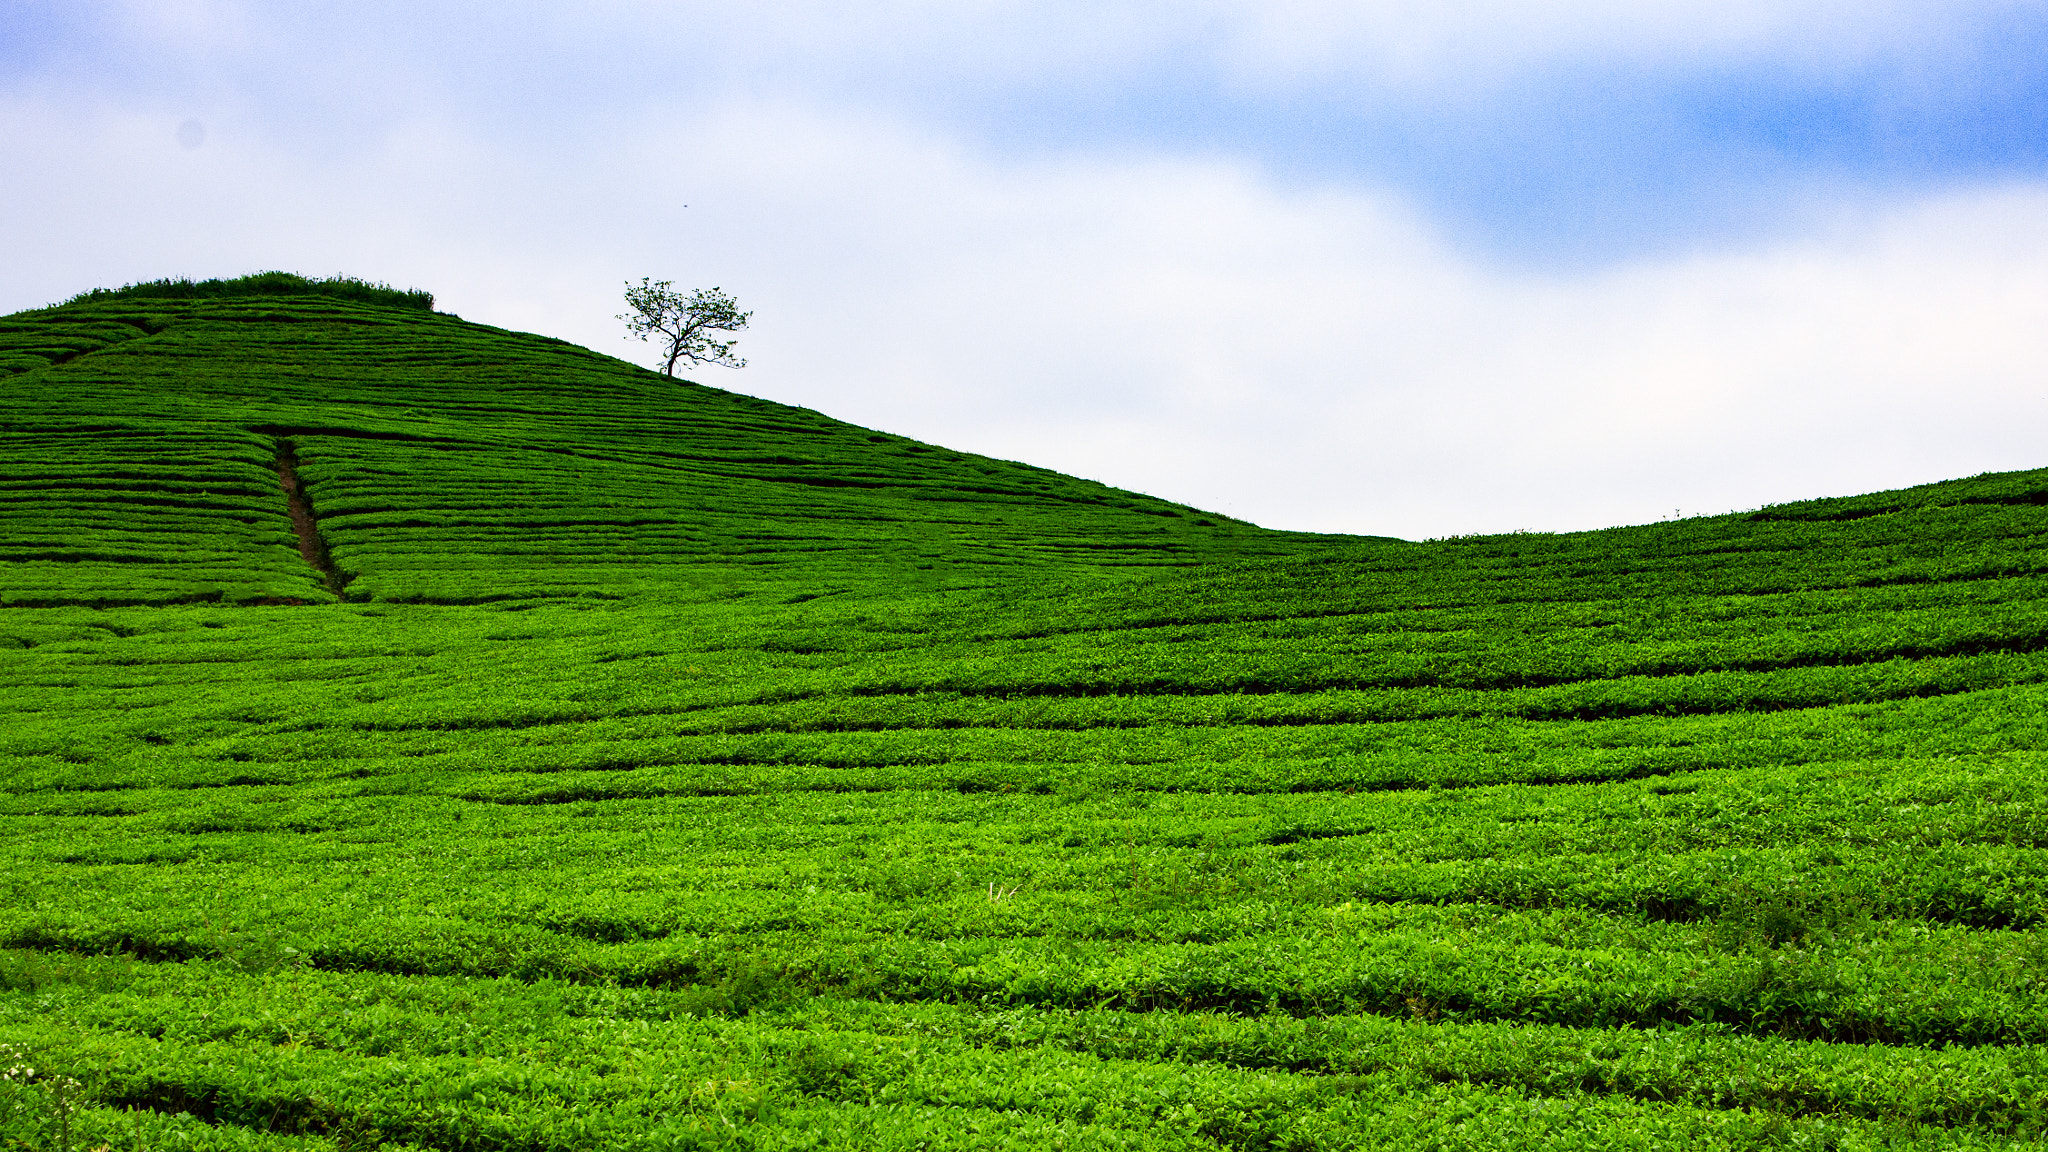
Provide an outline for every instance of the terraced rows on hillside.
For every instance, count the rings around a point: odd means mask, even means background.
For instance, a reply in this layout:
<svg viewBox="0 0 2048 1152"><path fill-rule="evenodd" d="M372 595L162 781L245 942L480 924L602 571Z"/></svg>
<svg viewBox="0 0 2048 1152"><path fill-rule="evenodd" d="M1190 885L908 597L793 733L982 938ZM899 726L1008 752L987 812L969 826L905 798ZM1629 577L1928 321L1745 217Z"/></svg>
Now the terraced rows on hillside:
<svg viewBox="0 0 2048 1152"><path fill-rule="evenodd" d="M1064 479L952 455L743 399L605 368L556 421L537 393L488 416L456 367L431 410L409 415L370 351L296 350L278 321L206 319L195 317L11 379L64 380L66 454L128 453L151 484L189 467L192 487L94 519L93 484L135 495L116 468L57 470L8 496L7 547L34 517L113 543L160 522L159 537L9 566L0 629L0 1056L44 1071L0 1082L0 1139L51 1142L65 1117L78 1147L235 1149L1110 1148L1156 1149L2013 1148L2048 1136L2048 469L1601 532L1423 541L1291 539ZM338 600L297 551L278 500L275 441L290 440L338 560L360 572ZM184 416L111 417L120 379L145 380ZM472 496L392 504L425 475L479 477ZM773 466L741 457L807 429L825 446ZM243 392L234 419L202 420L199 379ZM324 382L263 384L286 361L336 373ZM688 435L633 432L679 402ZM503 335L535 363L584 355ZM884 487L781 483L772 476L855 477ZM77 433L89 410L132 442ZM208 581L244 592L177 604Z"/></svg>
<svg viewBox="0 0 2048 1152"><path fill-rule="evenodd" d="M468 324L450 316L312 295L246 299L88 301L0 320L0 385L0 533L11 568L0 594L16 604L322 599L320 579L299 561L275 468L288 449L351 599L463 602L580 595L695 597L794 581L787 594L821 594L872 581L934 587L1052 569L1119 569L1278 553L1305 540L1020 464L958 453L737 394L679 382L558 341Z"/></svg>

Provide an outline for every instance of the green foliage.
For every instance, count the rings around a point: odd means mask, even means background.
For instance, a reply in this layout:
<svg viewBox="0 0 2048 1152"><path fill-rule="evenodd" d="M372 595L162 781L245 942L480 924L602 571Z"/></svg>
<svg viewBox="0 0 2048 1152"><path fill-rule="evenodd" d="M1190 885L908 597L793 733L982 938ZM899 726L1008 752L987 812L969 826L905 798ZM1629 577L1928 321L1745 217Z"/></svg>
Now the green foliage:
<svg viewBox="0 0 2048 1152"><path fill-rule="evenodd" d="M89 303L0 321L0 357L19 354L0 442L0 1043L33 1070L0 1084L0 1146L243 1149L1097 1148L1995 1148L2048 1137L2048 470L1607 532L1402 543L1275 534L1027 467L951 453L711 389L684 389L568 346L348 299ZM286 514L287 463L348 585L326 595Z"/></svg>
<svg viewBox="0 0 2048 1152"><path fill-rule="evenodd" d="M381 282L375 283L340 275L323 279L279 271L266 271L230 279L210 279L196 282L188 278L173 278L130 284L117 289L91 289L68 300L65 306L131 299L187 299L290 296L325 296L373 305L432 312L433 293L417 289L399 290Z"/></svg>
<svg viewBox="0 0 2048 1152"><path fill-rule="evenodd" d="M820 597L880 586L912 591L982 587L1018 576L1078 578L1241 555L1276 555L1311 539L1198 516L1190 509L1017 464L955 453L711 388L676 389L642 369L551 340L465 324L451 317L323 296L140 301L108 300L0 319L0 355L17 348L34 366L0 381L0 538L20 574L0 584L5 602L18 605L236 603L332 599L298 555L275 465L286 440L321 536L351 599L435 603Z"/></svg>
<svg viewBox="0 0 2048 1152"><path fill-rule="evenodd" d="M627 285L625 299L632 313L618 316L635 336L644 341L655 335L663 337L663 373L673 378L679 362L741 368L746 362L732 353L737 341L718 341L711 334L745 330L753 313L739 311L736 301L719 288L697 289L686 295L672 289L670 281L651 281L644 278L639 286Z"/></svg>

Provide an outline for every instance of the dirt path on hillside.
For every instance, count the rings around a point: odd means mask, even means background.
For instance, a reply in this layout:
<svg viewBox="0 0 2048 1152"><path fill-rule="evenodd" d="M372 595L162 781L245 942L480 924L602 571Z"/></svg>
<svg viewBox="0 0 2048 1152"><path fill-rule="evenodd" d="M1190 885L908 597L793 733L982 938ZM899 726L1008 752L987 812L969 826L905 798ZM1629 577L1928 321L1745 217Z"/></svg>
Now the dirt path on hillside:
<svg viewBox="0 0 2048 1152"><path fill-rule="evenodd" d="M333 560L327 543L320 533L312 505L297 471L298 459L293 441L279 438L276 442L275 466L280 483L286 495L288 512L302 557L321 574L325 586L339 598L346 599L344 588L355 576L341 570Z"/></svg>

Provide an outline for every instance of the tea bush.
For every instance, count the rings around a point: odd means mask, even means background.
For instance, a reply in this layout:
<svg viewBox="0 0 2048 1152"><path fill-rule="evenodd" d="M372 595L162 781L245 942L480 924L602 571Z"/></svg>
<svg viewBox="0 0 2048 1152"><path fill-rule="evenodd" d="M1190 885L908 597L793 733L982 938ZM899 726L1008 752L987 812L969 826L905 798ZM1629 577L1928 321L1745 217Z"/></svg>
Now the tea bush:
<svg viewBox="0 0 2048 1152"><path fill-rule="evenodd" d="M1280 534L1039 470L947 451L641 371L572 347L362 296L102 295L0 321L0 549L0 1044L67 1083L67 1134L52 1136L52 1078L10 1080L1 1137L43 1146L286 1149L2008 1147L2048 1133L2047 470L1603 532L1409 542ZM285 497L288 464L347 583L338 598L304 558Z"/></svg>

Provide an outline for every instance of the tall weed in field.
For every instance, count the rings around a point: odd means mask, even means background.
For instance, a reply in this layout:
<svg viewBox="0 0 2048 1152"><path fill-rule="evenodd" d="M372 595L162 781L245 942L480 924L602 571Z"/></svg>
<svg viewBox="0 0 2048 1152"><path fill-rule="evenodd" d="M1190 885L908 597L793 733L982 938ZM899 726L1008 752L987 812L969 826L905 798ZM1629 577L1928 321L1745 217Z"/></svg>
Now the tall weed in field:
<svg viewBox="0 0 2048 1152"><path fill-rule="evenodd" d="M0 1044L0 1136L20 1147L65 1152L74 1152L73 1133L85 1086L75 1078L40 1066L28 1051L18 1045Z"/></svg>

